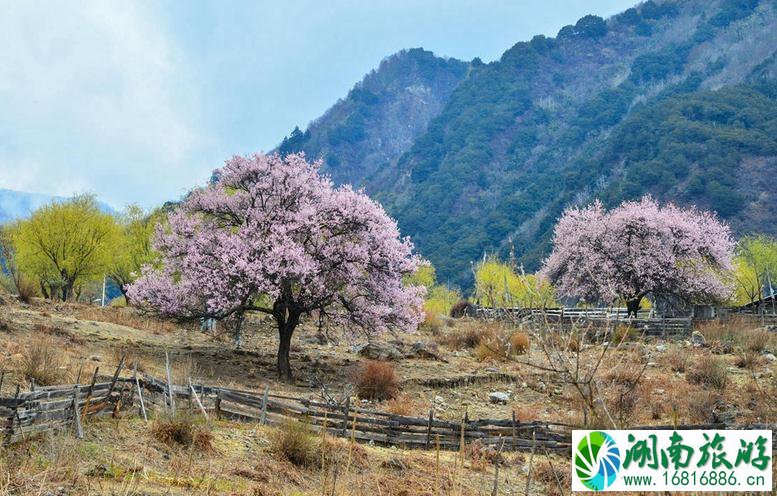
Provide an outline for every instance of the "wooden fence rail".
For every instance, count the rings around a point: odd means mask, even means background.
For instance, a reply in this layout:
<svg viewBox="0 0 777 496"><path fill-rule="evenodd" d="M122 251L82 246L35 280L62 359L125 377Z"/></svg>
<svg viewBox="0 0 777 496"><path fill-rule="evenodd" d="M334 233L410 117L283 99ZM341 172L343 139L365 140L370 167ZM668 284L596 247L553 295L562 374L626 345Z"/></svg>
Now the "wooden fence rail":
<svg viewBox="0 0 777 496"><path fill-rule="evenodd" d="M211 417L264 424L278 424L292 420L305 421L318 433L325 429L333 436L353 438L358 441L405 448L428 449L437 445L444 449L459 450L462 437L467 444L475 442L504 450L527 451L538 449L561 453L570 453L572 425L548 422L522 421L514 417L509 419L463 419L459 422L437 419L431 410L428 417L403 416L356 406L345 400L341 404L271 393L265 388L264 393L194 384L169 386L167 382L148 376L128 378L114 378L110 382L47 387L28 392L19 392L13 397L0 398L0 433L4 444L16 442L39 433L55 430L72 429L76 435L81 435L81 422L96 416L116 415L119 410L137 410L145 415L146 409L169 412L171 401L179 410L188 406L193 412L200 411ZM681 426L680 428L723 428L727 426Z"/></svg>
<svg viewBox="0 0 777 496"><path fill-rule="evenodd" d="M281 395L256 393L231 389L196 385L194 389L207 412L218 417L241 421L261 422L263 418L267 424L279 424L291 418L306 421L315 431L321 431L326 426L327 432L335 436L346 437L352 436L357 440L376 444L398 446L405 448L425 448L435 444L438 437L441 448L457 449L459 445L463 427L465 442L478 441L484 445L498 446L504 443L506 449L531 449L533 434L537 445L551 451L568 451L571 443L570 425L542 422L522 422L511 419L484 419L455 422L426 417L405 416L353 406L346 401L341 404L335 404ZM144 394L144 399L157 407L164 407L165 397L169 393L166 382L144 376L143 381L148 392ZM173 386L173 396L189 399L191 394L189 389L179 386Z"/></svg>
<svg viewBox="0 0 777 496"><path fill-rule="evenodd" d="M693 321L691 317L679 318L667 318L653 317L650 311L639 311L636 317L627 318L626 310L621 308L495 308L477 307L474 311L474 317L488 319L507 320L532 325L545 325L552 324L555 329L586 329L596 331L607 330L611 331L618 327L630 327L644 336L673 338L691 337Z"/></svg>
<svg viewBox="0 0 777 496"><path fill-rule="evenodd" d="M0 423L0 438L3 444L13 443L39 433L54 430L72 428L77 431L82 418L116 415L118 409L127 409L133 402L134 391L125 385L132 379L118 379L104 383L69 385L40 388L29 392L19 392L13 397L0 399Z"/></svg>

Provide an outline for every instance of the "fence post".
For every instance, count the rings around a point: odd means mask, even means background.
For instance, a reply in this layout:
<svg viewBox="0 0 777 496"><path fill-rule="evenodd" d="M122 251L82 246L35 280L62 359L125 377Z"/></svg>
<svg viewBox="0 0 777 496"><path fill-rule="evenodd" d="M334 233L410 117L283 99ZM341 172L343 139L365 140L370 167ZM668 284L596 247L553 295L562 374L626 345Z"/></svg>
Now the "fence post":
<svg viewBox="0 0 777 496"><path fill-rule="evenodd" d="M91 399L97 376L99 370L99 366L97 366L94 371L93 376L87 395L84 406L82 410L82 416L86 416L88 407Z"/></svg>
<svg viewBox="0 0 777 496"><path fill-rule="evenodd" d="M209 417L203 405L196 392L194 387L191 382L191 380L189 377L189 387L192 395L204 416L206 420L209 420Z"/></svg>
<svg viewBox="0 0 777 496"><path fill-rule="evenodd" d="M431 439L431 432L433 420L433 414L434 410L430 408L429 415L429 420L428 420L426 437L425 448L429 450Z"/></svg>
<svg viewBox="0 0 777 496"><path fill-rule="evenodd" d="M106 397L108 400L112 392L118 379L118 377L123 367L126 355L124 352L121 357L118 365L116 370L113 375L109 389L107 393Z"/></svg>
<svg viewBox="0 0 777 496"><path fill-rule="evenodd" d="M348 421L350 410L350 396L347 396L345 401L343 411L344 409L344 417L342 425L342 437L347 437Z"/></svg>
<svg viewBox="0 0 777 496"><path fill-rule="evenodd" d="M125 392L127 388L127 382L123 382L119 395L115 404L114 403L114 408L112 412L112 418L116 418L124 402ZM131 385L130 387L130 393L132 390Z"/></svg>
<svg viewBox="0 0 777 496"><path fill-rule="evenodd" d="M168 351L166 349L165 353L166 371L167 376L168 390L169 406L170 410L173 415L175 414L175 407L173 395L173 389L170 363Z"/></svg>
<svg viewBox="0 0 777 496"><path fill-rule="evenodd" d="M217 394L217 396L214 401L214 407L217 420L221 420L221 399Z"/></svg>
<svg viewBox="0 0 777 496"><path fill-rule="evenodd" d="M79 394L80 388L76 385L74 388L73 398L73 402L74 420L76 432L76 436L79 440L83 438L83 430L81 422L79 407Z"/></svg>
<svg viewBox="0 0 777 496"><path fill-rule="evenodd" d="M7 424L8 425L8 429L4 443L5 444L9 444L13 436L13 423L16 418L18 418L18 402L15 402L13 409L13 413L9 416ZM17 384L14 399L18 400L20 392L20 388L17 382ZM24 440L24 435L22 427L20 422L19 428Z"/></svg>
<svg viewBox="0 0 777 496"><path fill-rule="evenodd" d="M148 422L148 419L144 403L142 392L139 381L137 376L136 374L134 378L139 398L141 412L144 419L144 421Z"/></svg>
<svg viewBox="0 0 777 496"><path fill-rule="evenodd" d="M528 468L526 485L524 495L528 496L529 494L531 484L532 470L533 460L535 451L536 441L536 432L534 429L532 432L532 446L529 461Z"/></svg>
<svg viewBox="0 0 777 496"><path fill-rule="evenodd" d="M262 403L260 421L261 426L266 424L266 416L269 390L269 386L265 386L265 388L262 399Z"/></svg>
<svg viewBox="0 0 777 496"><path fill-rule="evenodd" d="M516 452L516 439L517 435L516 426L516 415L515 410L512 410L512 450Z"/></svg>

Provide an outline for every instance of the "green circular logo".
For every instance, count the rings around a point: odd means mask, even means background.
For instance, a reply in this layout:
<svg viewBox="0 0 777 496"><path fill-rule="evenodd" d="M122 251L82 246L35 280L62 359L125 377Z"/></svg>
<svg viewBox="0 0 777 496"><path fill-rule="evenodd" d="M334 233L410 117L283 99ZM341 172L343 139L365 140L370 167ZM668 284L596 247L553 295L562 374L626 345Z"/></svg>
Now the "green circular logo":
<svg viewBox="0 0 777 496"><path fill-rule="evenodd" d="M599 491L609 487L614 482L621 465L620 452L612 437L607 433L599 431L593 431L582 438L575 451L573 461L576 474L580 481L589 489Z"/></svg>

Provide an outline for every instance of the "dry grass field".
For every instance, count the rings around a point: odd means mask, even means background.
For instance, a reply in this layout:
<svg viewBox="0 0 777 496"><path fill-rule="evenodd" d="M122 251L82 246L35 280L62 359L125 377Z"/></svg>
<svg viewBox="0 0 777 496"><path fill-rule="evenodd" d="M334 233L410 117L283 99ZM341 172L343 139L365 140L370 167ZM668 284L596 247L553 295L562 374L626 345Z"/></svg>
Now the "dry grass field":
<svg viewBox="0 0 777 496"><path fill-rule="evenodd" d="M244 349L235 350L228 330L217 327L214 333L146 317L129 308L103 308L35 301L20 305L4 294L0 312L0 366L3 373L2 396L12 396L17 385L72 383L80 372L85 383L98 366L100 375L110 376L122 355L142 372L163 378L165 350L172 356L174 383L187 381L261 391L268 385L273 392L314 399L326 395L350 395L359 405L403 415L426 416L432 409L436 419L489 418L536 420L617 427L711 423L744 424L777 422L777 361L777 333L742 323L711 323L698 328L708 345L695 348L688 340L646 340L627 332L615 332L605 344L576 335L494 322L460 319L438 319L413 335L379 336L374 347L359 351L365 340L331 329L322 337L314 325L305 324L292 341L293 385L275 381L276 334L271 321L256 319L248 321ZM410 450L349 443L291 425L276 427L203 419L195 415L171 419L159 414L146 423L131 411L115 419L90 419L85 426L85 439L77 440L68 432L38 436L0 451L0 494L94 494L441 495L492 494L496 475L498 494L526 494L529 453L498 453L475 444L466 446L463 453ZM569 460L566 456L537 453L533 458L529 494L569 494ZM591 380L581 386L559 370L574 361L593 371ZM586 387L595 398L593 411L586 399ZM499 393L504 401L491 402L492 393Z"/></svg>

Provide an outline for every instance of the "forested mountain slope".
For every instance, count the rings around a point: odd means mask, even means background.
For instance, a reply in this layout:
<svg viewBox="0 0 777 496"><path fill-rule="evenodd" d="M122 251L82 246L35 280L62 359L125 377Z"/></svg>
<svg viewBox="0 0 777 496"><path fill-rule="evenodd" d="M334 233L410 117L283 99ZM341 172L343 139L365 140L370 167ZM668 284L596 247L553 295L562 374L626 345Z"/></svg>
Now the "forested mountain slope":
<svg viewBox="0 0 777 496"><path fill-rule="evenodd" d="M459 60L436 57L431 52L420 49L412 49L397 53L383 60L378 69L369 74L321 117L312 123L304 133L296 129L280 145L279 152L304 151L309 157L324 159L324 169L337 183L349 183L359 187L365 186L369 192L381 191L396 181L396 161L426 129L430 120L441 112L450 95L467 73L468 64Z"/></svg>
<svg viewBox="0 0 777 496"><path fill-rule="evenodd" d="M497 61L485 65L476 60L456 74L463 77L447 99L439 99L440 110L398 160L372 161L359 155L374 153L375 146L364 148L364 140L349 139L337 148L313 147L312 134L324 135L325 117L313 124L302 148L311 156L324 155L336 181L361 183L396 216L404 233L412 236L422 254L433 262L443 280L467 286L470 278L469 264L487 251L507 252L511 241L528 270L536 268L547 250L551 228L563 208L600 197L610 204L650 193L658 198L717 210L740 233L755 231L777 233L777 224L773 221L777 198L771 182L777 168L777 86L777 3L773 0L689 0L660 2L648 1L607 20L589 15L562 29L556 38L537 37L514 45ZM384 140L373 119L365 118L362 127L372 143Z"/></svg>

